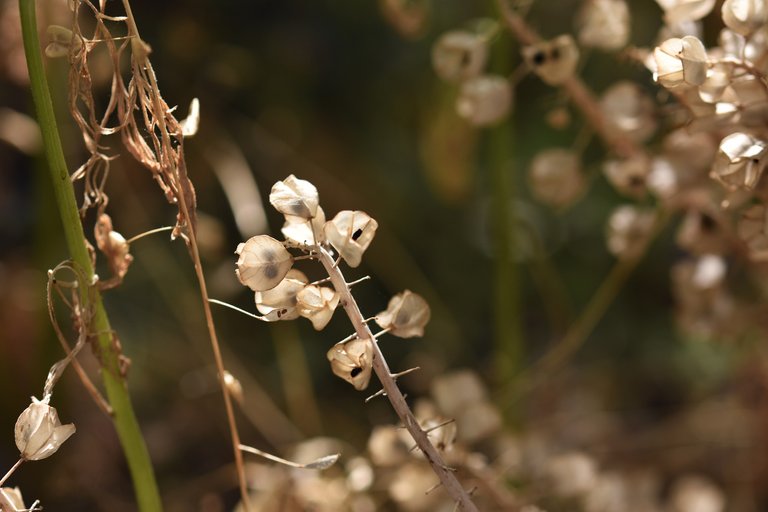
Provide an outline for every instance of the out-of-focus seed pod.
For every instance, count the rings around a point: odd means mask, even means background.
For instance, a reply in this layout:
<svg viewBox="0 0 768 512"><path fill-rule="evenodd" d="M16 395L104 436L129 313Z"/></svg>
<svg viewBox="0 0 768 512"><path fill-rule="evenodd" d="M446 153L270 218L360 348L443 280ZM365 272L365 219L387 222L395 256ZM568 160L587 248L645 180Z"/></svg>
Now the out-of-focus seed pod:
<svg viewBox="0 0 768 512"><path fill-rule="evenodd" d="M279 241L267 235L258 235L243 243L239 244L235 252L239 257L237 264L236 274L241 283L255 291L265 291L274 288L281 282L293 265L293 257Z"/></svg>
<svg viewBox="0 0 768 512"><path fill-rule="evenodd" d="M753 256L760 256L765 257L768 253L768 208L761 204L750 207L744 212L737 225L737 232L740 237L748 247Z"/></svg>
<svg viewBox="0 0 768 512"><path fill-rule="evenodd" d="M574 75L579 59L579 50L572 36L565 34L548 41L545 41L523 48L522 54L529 67L546 83L550 85L559 85Z"/></svg>
<svg viewBox="0 0 768 512"><path fill-rule="evenodd" d="M451 31L442 35L435 43L432 49L432 63L436 73L441 79L452 82L463 81L477 76L482 72L487 60L487 42L482 36L466 31Z"/></svg>
<svg viewBox="0 0 768 512"><path fill-rule="evenodd" d="M659 5L665 12L665 21L669 24L676 24L685 21L692 21L701 19L711 12L715 4L715 0L656 0Z"/></svg>
<svg viewBox="0 0 768 512"><path fill-rule="evenodd" d="M508 115L512 105L512 90L508 80L501 76L491 75L483 75L468 80L462 84L459 96L456 103L457 114L475 126L487 126L492 125L502 120Z"/></svg>
<svg viewBox="0 0 768 512"><path fill-rule="evenodd" d="M604 163L603 170L609 182L615 187L617 191L627 196L635 198L640 198L645 195L647 188L647 182L652 166L652 162L648 156L642 152L629 158L623 159L608 160Z"/></svg>
<svg viewBox="0 0 768 512"><path fill-rule="evenodd" d="M390 299L386 310L376 315L376 323L384 329L388 329L390 334L403 338L418 337L423 336L425 327L431 316L429 305L420 295L405 290Z"/></svg>
<svg viewBox="0 0 768 512"><path fill-rule="evenodd" d="M766 25L768 22L768 5L765 0L725 0L722 6L722 18L725 25L733 31L745 36L749 36Z"/></svg>
<svg viewBox="0 0 768 512"><path fill-rule="evenodd" d="M57 25L50 25L46 31L50 41L45 50L46 56L50 58L59 58L69 56L70 48L74 46L77 49L81 48L83 43L80 38L75 36L71 30L65 27Z"/></svg>
<svg viewBox="0 0 768 512"><path fill-rule="evenodd" d="M629 259L636 256L642 251L646 244L654 226L655 216L653 212L630 205L624 205L615 209L609 217L607 229L607 243L609 251L620 259Z"/></svg>
<svg viewBox="0 0 768 512"><path fill-rule="evenodd" d="M656 129L656 118L654 101L637 85L629 81L621 81L614 84L603 93L600 102L600 107L611 126L625 134L636 142L643 142L653 135Z"/></svg>
<svg viewBox="0 0 768 512"><path fill-rule="evenodd" d="M554 148L539 152L532 161L528 175L528 183L533 194L539 201L556 208L563 208L571 205L583 195L586 183L581 171L581 163L578 155L569 149Z"/></svg>
<svg viewBox="0 0 768 512"><path fill-rule="evenodd" d="M585 47L591 47L609 51L621 49L627 44L630 30L630 18L628 5L625 0L586 0L577 18L579 43Z"/></svg>

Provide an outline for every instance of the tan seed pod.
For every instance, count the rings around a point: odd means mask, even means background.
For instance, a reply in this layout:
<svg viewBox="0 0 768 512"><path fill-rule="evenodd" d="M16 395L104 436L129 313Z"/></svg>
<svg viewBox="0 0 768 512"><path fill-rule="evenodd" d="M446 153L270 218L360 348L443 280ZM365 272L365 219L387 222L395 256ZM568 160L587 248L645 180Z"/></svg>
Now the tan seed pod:
<svg viewBox="0 0 768 512"><path fill-rule="evenodd" d="M572 151L559 148L554 148L539 152L532 161L528 174L528 183L533 194L539 201L556 208L562 208L572 205L585 191L585 181L581 171L581 163L578 156Z"/></svg>
<svg viewBox="0 0 768 512"><path fill-rule="evenodd" d="M390 299L386 310L376 315L376 323L391 334L402 338L421 337L424 333L424 328L429 321L431 315L429 305L422 297L406 289Z"/></svg>
<svg viewBox="0 0 768 512"><path fill-rule="evenodd" d="M707 67L707 57L706 50L703 44L698 38L691 36L668 39L655 48L654 55L656 70L654 77L661 85L667 88L674 88L682 85L695 86L701 85L706 81Z"/></svg>
<svg viewBox="0 0 768 512"><path fill-rule="evenodd" d="M331 367L334 374L350 383L358 390L362 390L367 387L371 377L373 356L373 349L371 340L367 339L355 339L335 345L327 352L327 358L331 364Z"/></svg>
<svg viewBox="0 0 768 512"><path fill-rule="evenodd" d="M629 259L636 256L643 249L653 228L655 217L654 212L629 205L623 205L614 210L608 220L607 235L607 243L609 251L620 259Z"/></svg>
<svg viewBox="0 0 768 512"><path fill-rule="evenodd" d="M719 146L719 150L714 162L711 173L712 177L731 190L740 189L753 190L757 185L768 161L768 146L765 142L745 133L737 132L729 135L722 139Z"/></svg>
<svg viewBox="0 0 768 512"><path fill-rule="evenodd" d="M322 330L329 322L339 302L339 295L332 288L313 285L309 285L301 289L296 296L297 306L298 311L301 316L310 320L317 331Z"/></svg>
<svg viewBox="0 0 768 512"><path fill-rule="evenodd" d="M609 160L604 163L603 170L608 180L615 188L619 192L623 194L637 199L641 198L645 195L647 180L652 168L652 162L647 155L642 152L629 158L623 159Z"/></svg>
<svg viewBox="0 0 768 512"><path fill-rule="evenodd" d="M441 79L452 82L462 81L478 76L484 67L487 60L487 43L483 37L467 31L456 31L445 32L435 43L432 49L432 63L436 73Z"/></svg>
<svg viewBox="0 0 768 512"><path fill-rule="evenodd" d="M7 487L0 488L0 512L15 512L28 510L24 504L22 495L20 489L17 487L13 488Z"/></svg>
<svg viewBox="0 0 768 512"><path fill-rule="evenodd" d="M553 86L561 84L574 75L579 59L579 50L572 36L565 34L548 41L543 41L534 45L523 47L522 54L529 67L546 83Z"/></svg>
<svg viewBox="0 0 768 512"><path fill-rule="evenodd" d="M744 212L737 225L737 231L739 236L745 243L753 256L763 256L768 254L768 210L764 205L760 204L751 207Z"/></svg>
<svg viewBox="0 0 768 512"><path fill-rule="evenodd" d="M126 274L129 267L133 260L133 256L130 253L130 248L125 238L119 233L113 230L113 226L110 216L104 213L99 216L94 229L94 237L98 248L106 257L111 271L113 275L122 280Z"/></svg>
<svg viewBox="0 0 768 512"><path fill-rule="evenodd" d="M16 445L20 452L22 460L41 460L54 454L59 448L75 431L74 424L61 425L56 409L48 405L47 401L39 401L33 397L32 402L21 414L18 418L15 427L15 439Z"/></svg>
<svg viewBox="0 0 768 512"><path fill-rule="evenodd" d="M667 24L678 24L682 22L699 20L711 12L715 4L715 0L656 0L660 7L664 10L665 14L664 18Z"/></svg>
<svg viewBox="0 0 768 512"><path fill-rule="evenodd" d="M46 56L50 58L59 58L69 56L70 49L73 45L78 50L82 45L82 40L74 35L72 31L65 27L57 25L49 25L46 31L50 41L45 50Z"/></svg>
<svg viewBox="0 0 768 512"><path fill-rule="evenodd" d="M325 223L324 228L325 237L351 268L359 266L363 254L372 241L379 224L365 212L345 210L340 212L331 220Z"/></svg>
<svg viewBox="0 0 768 512"><path fill-rule="evenodd" d="M255 301L257 310L268 319L283 320L293 320L300 316L297 304L297 294L307 285L308 281L307 277L300 271L296 269L291 269L277 286L269 290L259 292L255 292Z"/></svg>
<svg viewBox="0 0 768 512"><path fill-rule="evenodd" d="M491 75L482 75L468 80L463 83L456 104L457 114L474 126L487 126L492 125L502 120L508 115L512 105L512 90L508 80L501 76Z"/></svg>
<svg viewBox="0 0 768 512"><path fill-rule="evenodd" d="M655 104L651 97L647 94L635 83L628 81L619 81L607 89L603 94L600 101L600 106L609 125L637 142L643 142L652 136L656 129L656 121Z"/></svg>
<svg viewBox="0 0 768 512"><path fill-rule="evenodd" d="M725 25L733 31L745 36L749 36L765 26L768 22L768 5L765 0L724 0L722 7L722 18Z"/></svg>
<svg viewBox="0 0 768 512"><path fill-rule="evenodd" d="M325 241L325 236L323 228L326 221L326 218L322 207L318 206L315 216L311 219L290 215L285 215L286 221L281 230L287 242L306 247L320 244Z"/></svg>
<svg viewBox="0 0 768 512"><path fill-rule="evenodd" d="M235 252L239 257L237 264L236 274L241 283L255 291L265 291L274 288L281 282L293 265L294 258L279 241L267 235L258 235L243 243L239 244Z"/></svg>
<svg viewBox="0 0 768 512"><path fill-rule="evenodd" d="M628 5L625 0L586 0L577 18L579 43L583 46L597 48L605 50L617 50L622 48L627 44L630 30L630 18Z"/></svg>
<svg viewBox="0 0 768 512"><path fill-rule="evenodd" d="M319 203L319 195L315 186L308 181L299 179L293 175L289 175L286 179L275 183L272 188L269 198L271 204L280 212L286 215L301 217L305 219L313 218L316 214Z"/></svg>

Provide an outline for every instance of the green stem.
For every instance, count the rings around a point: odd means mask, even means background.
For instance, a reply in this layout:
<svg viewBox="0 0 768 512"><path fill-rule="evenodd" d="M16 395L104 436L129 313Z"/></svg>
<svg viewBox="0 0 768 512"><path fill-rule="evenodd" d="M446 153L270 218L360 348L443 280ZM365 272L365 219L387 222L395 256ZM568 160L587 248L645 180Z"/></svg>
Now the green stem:
<svg viewBox="0 0 768 512"><path fill-rule="evenodd" d="M36 19L35 0L19 0L23 40L29 72L32 94L43 139L46 157L68 248L73 260L83 271L89 279L93 280L94 272L87 246L72 184L62 149L51 99L43 64ZM90 332L97 333L101 362L103 366L102 376L108 400L114 412L113 421L124 452L133 481L139 510L146 512L163 510L149 455L131 404L120 362L120 349L112 330L98 290L83 290L84 297L93 307L93 317Z"/></svg>

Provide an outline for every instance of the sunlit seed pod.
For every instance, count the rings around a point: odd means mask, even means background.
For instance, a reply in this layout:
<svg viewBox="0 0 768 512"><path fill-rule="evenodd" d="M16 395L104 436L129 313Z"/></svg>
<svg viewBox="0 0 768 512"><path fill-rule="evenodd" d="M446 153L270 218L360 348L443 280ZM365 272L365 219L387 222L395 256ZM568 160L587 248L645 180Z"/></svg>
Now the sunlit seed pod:
<svg viewBox="0 0 768 512"><path fill-rule="evenodd" d="M346 478L347 485L352 492L364 492L370 489L375 480L375 475L370 462L364 457L358 456L351 459L345 464Z"/></svg>
<svg viewBox="0 0 768 512"><path fill-rule="evenodd" d="M664 18L667 23L672 24L678 23L682 21L692 21L701 19L708 15L713 9L715 4L715 0L656 0L659 5L665 13Z"/></svg>
<svg viewBox="0 0 768 512"><path fill-rule="evenodd" d="M648 177L651 171L652 162L648 156L644 153L640 153L624 159L607 160L604 164L603 169L604 173L609 181L617 191L624 195L634 198L640 198L644 196L647 190L647 183Z"/></svg>
<svg viewBox="0 0 768 512"><path fill-rule="evenodd" d="M296 269L291 269L277 286L269 290L259 292L255 292L255 301L257 310L262 314L270 318L276 317L277 320L293 320L300 316L297 304L297 294L307 285L308 281L307 277L300 271Z"/></svg>
<svg viewBox="0 0 768 512"><path fill-rule="evenodd" d="M625 0L586 0L577 18L579 44L583 46L597 48L610 51L621 49L627 44L630 30L630 18L628 5Z"/></svg>
<svg viewBox="0 0 768 512"><path fill-rule="evenodd" d="M579 50L572 36L565 34L548 41L542 42L522 48L522 55L529 67L546 83L553 86L561 84L574 75L579 59Z"/></svg>
<svg viewBox="0 0 768 512"><path fill-rule="evenodd" d="M704 82L700 85L698 90L700 98L705 102L714 104L722 100L724 95L728 89L732 82L734 69L732 64L728 63L716 63L711 66Z"/></svg>
<svg viewBox="0 0 768 512"><path fill-rule="evenodd" d="M390 425L381 425L374 427L369 437L367 445L371 460L376 466L387 467L392 467L399 466L407 460L411 455L409 448L413 442L406 430Z"/></svg>
<svg viewBox="0 0 768 512"><path fill-rule="evenodd" d="M22 460L41 460L54 454L59 448L75 431L74 424L61 425L56 409L48 405L47 401L39 401L33 397L32 402L21 414L18 418L15 427L15 439L16 445L20 452Z"/></svg>
<svg viewBox="0 0 768 512"><path fill-rule="evenodd" d="M0 511L5 512L15 512L28 510L24 504L23 498L20 490L18 487L12 488L8 487L0 488Z"/></svg>
<svg viewBox="0 0 768 512"><path fill-rule="evenodd" d="M474 126L482 127L495 124L507 117L512 106L512 90L508 80L501 76L491 75L483 75L465 81L462 85L456 103L457 114Z"/></svg>
<svg viewBox="0 0 768 512"><path fill-rule="evenodd" d="M94 228L94 236L97 247L106 257L112 274L122 279L126 275L128 268L133 261L133 257L130 253L130 248L125 238L119 233L113 230L113 226L110 216L104 213L99 216Z"/></svg>
<svg viewBox="0 0 768 512"><path fill-rule="evenodd" d="M441 498L440 493L425 493L424 490L434 486L435 477L429 466L418 461L411 461L395 470L388 481L387 490L390 498L398 506L397 510L402 510L410 512L451 510L450 502L445 506L441 506Z"/></svg>
<svg viewBox="0 0 768 512"><path fill-rule="evenodd" d="M603 94L600 101L600 107L611 126L638 142L643 142L653 135L656 129L656 121L655 104L651 97L636 84L629 81L619 81L607 89Z"/></svg>
<svg viewBox="0 0 768 512"><path fill-rule="evenodd" d="M668 39L655 48L654 53L656 68L655 78L663 87L672 88L683 85L698 86L705 82L707 71L707 56L705 47L700 40L692 36Z"/></svg>
<svg viewBox="0 0 768 512"><path fill-rule="evenodd" d="M648 240L654 226L655 216L653 212L630 205L625 205L617 208L610 215L607 227L607 245L610 252L619 259L630 259L640 254Z"/></svg>
<svg viewBox="0 0 768 512"><path fill-rule="evenodd" d="M324 223L324 233L328 242L337 250L339 254L349 266L354 268L359 266L363 254L372 241L379 224L365 212L345 210L340 212L331 220Z"/></svg>
<svg viewBox="0 0 768 512"><path fill-rule="evenodd" d="M687 182L706 175L717 152L717 141L710 133L689 131L685 128L680 128L668 133L664 138L662 143L664 156L676 164L676 170L683 166L690 176L685 176L682 181Z"/></svg>
<svg viewBox="0 0 768 512"><path fill-rule="evenodd" d="M319 195L315 186L308 181L296 178L294 175L289 175L286 179L276 182L273 186L269 198L271 204L280 212L284 214L309 219L315 216L319 203Z"/></svg>
<svg viewBox="0 0 768 512"><path fill-rule="evenodd" d="M652 160L651 170L648 175L646 181L647 188L653 195L662 200L667 199L675 195L680 189L679 171L669 159L662 157L657 157Z"/></svg>
<svg viewBox="0 0 768 512"><path fill-rule="evenodd" d="M597 462L587 454L580 452L569 452L554 457L549 460L546 470L547 481L551 486L552 493L559 498L571 498L583 496L595 486L599 472Z"/></svg>
<svg viewBox="0 0 768 512"><path fill-rule="evenodd" d="M373 353L373 348L371 340L367 339L354 339L352 340L334 345L326 354L334 374L353 385L358 390L364 390L368 385L372 371Z"/></svg>
<svg viewBox="0 0 768 512"><path fill-rule="evenodd" d="M45 49L46 56L50 58L59 58L68 56L72 46L78 49L82 47L82 40L78 37L69 29L65 27L57 25L49 25L46 31L49 39L49 43Z"/></svg>
<svg viewBox="0 0 768 512"><path fill-rule="evenodd" d="M317 331L322 330L330 320L339 302L339 296L337 292L329 287L324 287L313 285L308 285L303 288L297 293L296 298L298 311L301 316L310 320Z"/></svg>
<svg viewBox="0 0 768 512"><path fill-rule="evenodd" d="M454 82L463 81L477 76L482 72L487 60L487 43L482 36L466 31L451 31L442 35L434 44L432 50L432 63L436 73L443 80Z"/></svg>
<svg viewBox="0 0 768 512"><path fill-rule="evenodd" d="M750 207L744 212L738 222L737 227L737 232L739 237L747 246L752 254L757 255L764 255L768 253L768 208L761 204Z"/></svg>
<svg viewBox="0 0 768 512"><path fill-rule="evenodd" d="M716 218L717 212L709 212L698 209L689 209L685 213L677 231L676 238L676 242L678 246L693 254L719 253L727 249L727 238Z"/></svg>
<svg viewBox="0 0 768 512"><path fill-rule="evenodd" d="M768 4L763 0L724 0L722 7L722 18L725 25L730 29L744 36L748 36L765 26L768 22Z"/></svg>
<svg viewBox="0 0 768 512"><path fill-rule="evenodd" d="M402 338L419 337L423 336L425 326L429 322L431 314L428 303L419 295L406 290L390 298L390 300L386 310L376 315L376 323L384 329L388 329L389 334Z"/></svg>
<svg viewBox="0 0 768 512"><path fill-rule="evenodd" d="M198 98L193 98L190 105L187 117L180 121L179 123L182 129L182 135L186 138L193 137L198 131L200 119L200 103Z"/></svg>
<svg viewBox="0 0 768 512"><path fill-rule="evenodd" d="M293 265L294 258L279 241L267 235L258 235L239 245L234 253L238 255L236 274L241 283L254 291L265 291L274 288L281 282Z"/></svg>
<svg viewBox="0 0 768 512"><path fill-rule="evenodd" d="M472 403L487 401L487 392L484 385L476 373L469 370L460 370L435 377L431 386L431 392L440 411L447 416L456 417Z"/></svg>
<svg viewBox="0 0 768 512"><path fill-rule="evenodd" d="M540 151L532 161L528 174L528 184L535 198L553 208L564 208L572 204L583 195L586 183L581 170L581 164L579 156L571 150L556 148Z"/></svg>
<svg viewBox="0 0 768 512"><path fill-rule="evenodd" d="M315 216L311 219L290 215L285 215L286 222L284 224L281 231L287 241L300 246L312 246L317 245L325 241L325 236L323 228L326 221L326 218L322 207L318 206Z"/></svg>
<svg viewBox="0 0 768 512"><path fill-rule="evenodd" d="M669 505L666 510L673 512L689 512L694 510L704 512L724 512L726 509L726 498L722 491L712 482L708 478L696 475L687 475L675 481L671 489L669 500Z"/></svg>
<svg viewBox="0 0 768 512"><path fill-rule="evenodd" d="M721 141L718 153L713 164L711 176L730 189L744 188L750 190L754 189L758 183L768 161L768 152L766 143L746 133L736 132L727 136Z"/></svg>

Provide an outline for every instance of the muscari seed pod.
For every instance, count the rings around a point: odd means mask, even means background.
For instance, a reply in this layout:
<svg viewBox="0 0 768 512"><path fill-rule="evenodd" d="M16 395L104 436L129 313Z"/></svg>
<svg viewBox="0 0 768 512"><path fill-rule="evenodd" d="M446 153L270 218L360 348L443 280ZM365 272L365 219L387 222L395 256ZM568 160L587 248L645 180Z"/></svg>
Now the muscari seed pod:
<svg viewBox="0 0 768 512"><path fill-rule="evenodd" d="M311 321L315 330L322 330L330 320L339 302L339 295L331 287L322 287L314 285L308 285L298 292L296 297L299 314Z"/></svg>
<svg viewBox="0 0 768 512"><path fill-rule="evenodd" d="M16 445L20 452L22 460L41 460L54 454L59 448L75 431L74 424L61 425L56 409L48 405L47 401L39 401L33 397L32 402L21 414L18 418L15 427L15 439Z"/></svg>
<svg viewBox="0 0 768 512"><path fill-rule="evenodd" d="M579 59L579 50L572 36L565 34L548 41L545 41L523 48L522 53L523 57L533 71L546 83L553 86L561 84L574 75Z"/></svg>
<svg viewBox="0 0 768 512"><path fill-rule="evenodd" d="M715 0L656 0L660 7L664 10L665 14L664 18L667 24L678 24L682 22L698 20L704 17L711 12L715 4Z"/></svg>
<svg viewBox="0 0 768 512"><path fill-rule="evenodd" d="M319 195L315 186L308 181L299 179L293 175L289 175L286 179L275 183L272 188L269 198L271 204L280 212L286 215L301 217L305 219L313 218L316 214L319 202Z"/></svg>
<svg viewBox="0 0 768 512"><path fill-rule="evenodd" d="M607 243L609 251L620 259L628 259L636 256L644 246L653 228L655 216L652 211L625 204L615 209L609 217L607 232Z"/></svg>
<svg viewBox="0 0 768 512"><path fill-rule="evenodd" d="M720 182L725 186L733 190L740 188L750 190L755 188L766 166L768 153L766 143L746 133L736 132L725 137L721 142L711 173L712 177Z"/></svg>
<svg viewBox="0 0 768 512"><path fill-rule="evenodd" d="M274 288L281 282L293 265L293 257L279 241L267 235L258 235L243 243L239 244L235 252L239 257L237 264L236 274L241 283L255 291L265 291Z"/></svg>
<svg viewBox="0 0 768 512"><path fill-rule="evenodd" d="M349 341L335 345L327 352L327 358L331 364L331 367L334 374L352 384L358 390L364 390L368 385L372 371L373 351L372 342L368 339L354 339Z"/></svg>
<svg viewBox="0 0 768 512"><path fill-rule="evenodd" d="M466 31L451 31L442 35L435 43L432 49L432 63L436 73L441 79L452 82L462 81L479 75L487 60L487 42L480 36Z"/></svg>
<svg viewBox="0 0 768 512"><path fill-rule="evenodd" d="M528 183L534 196L540 201L556 208L563 208L572 204L583 194L585 187L585 181L581 171L581 163L578 156L572 151L565 149L555 148L542 151L536 155L531 164L528 175Z"/></svg>
<svg viewBox="0 0 768 512"><path fill-rule="evenodd" d="M277 286L269 290L259 292L255 292L255 301L257 310L268 319L285 320L292 320L300 317L297 305L297 294L307 285L308 280L304 273L296 269L291 269Z"/></svg>
<svg viewBox="0 0 768 512"><path fill-rule="evenodd" d="M376 323L384 329L388 329L390 334L403 338L420 337L424 335L424 328L429 321L431 315L429 305L422 297L406 289L390 299L386 310L376 315Z"/></svg>
<svg viewBox="0 0 768 512"><path fill-rule="evenodd" d="M462 84L456 106L457 113L471 124L475 126L486 126L494 124L505 118L511 109L512 101L512 89L507 79L501 76L491 75L483 75L468 80Z"/></svg>
<svg viewBox="0 0 768 512"><path fill-rule="evenodd" d="M281 230L282 233L287 241L305 247L317 245L325 241L325 237L323 229L326 219L324 212L322 207L318 206L315 216L311 219L290 215L285 215L286 221Z"/></svg>
<svg viewBox="0 0 768 512"><path fill-rule="evenodd" d="M698 38L691 36L668 39L655 48L654 55L656 66L655 79L663 86L667 88L673 88L681 85L698 86L703 84L706 79L707 63L707 57L706 50L703 44Z"/></svg>
<svg viewBox="0 0 768 512"><path fill-rule="evenodd" d="M733 31L745 36L749 36L766 25L768 22L768 6L765 0L725 0L722 6L722 18L725 25Z"/></svg>
<svg viewBox="0 0 768 512"><path fill-rule="evenodd" d="M617 50L623 48L627 43L629 37L630 27L629 9L625 0L586 0L577 20L578 26L578 39L580 44L586 47L592 47L607 50Z"/></svg>
<svg viewBox="0 0 768 512"><path fill-rule="evenodd" d="M324 228L325 237L338 252L350 267L355 267L359 266L363 254L372 241L378 226L377 222L367 214L361 211L344 210L338 213L332 220L325 223Z"/></svg>

